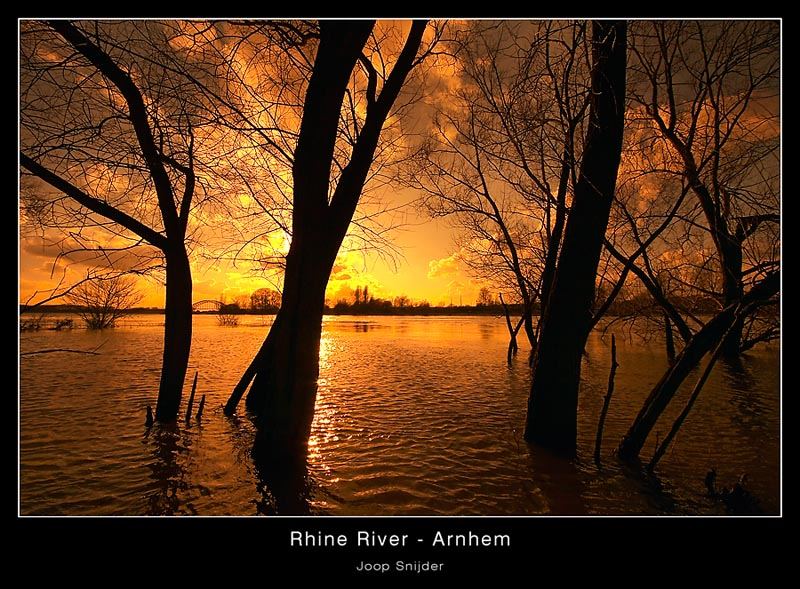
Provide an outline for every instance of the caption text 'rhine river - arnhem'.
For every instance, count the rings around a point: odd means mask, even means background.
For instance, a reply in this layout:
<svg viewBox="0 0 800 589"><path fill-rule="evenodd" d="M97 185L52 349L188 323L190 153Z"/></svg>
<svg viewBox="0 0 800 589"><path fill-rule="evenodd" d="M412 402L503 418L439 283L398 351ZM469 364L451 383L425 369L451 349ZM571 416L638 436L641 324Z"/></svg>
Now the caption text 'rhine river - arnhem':
<svg viewBox="0 0 800 589"><path fill-rule="evenodd" d="M445 534L440 531L435 531L430 547L510 547L511 543L510 534L477 534L470 531L465 534ZM300 531L290 531L290 547L344 547L350 545L350 538L345 534L324 534L320 532ZM372 531L356 531L355 546L360 547L404 547L416 542L421 544L425 542L424 538L410 538L408 534L382 534Z"/></svg>

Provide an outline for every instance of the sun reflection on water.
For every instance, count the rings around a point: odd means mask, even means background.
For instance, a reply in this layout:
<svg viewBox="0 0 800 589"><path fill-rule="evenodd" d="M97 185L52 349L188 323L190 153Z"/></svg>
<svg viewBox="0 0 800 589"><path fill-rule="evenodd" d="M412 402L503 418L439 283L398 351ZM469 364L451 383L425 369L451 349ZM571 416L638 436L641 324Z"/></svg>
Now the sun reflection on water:
<svg viewBox="0 0 800 589"><path fill-rule="evenodd" d="M314 421L312 425L312 432L308 444L308 464L310 469L329 479L337 479L332 475L331 468L324 462L323 449L329 446L330 442L337 442L339 437L336 433L337 428L335 426L337 420L338 406L328 386L328 380L323 377L318 379L318 386ZM329 369L331 356L337 347L332 334L323 333L320 343L320 372L323 373Z"/></svg>

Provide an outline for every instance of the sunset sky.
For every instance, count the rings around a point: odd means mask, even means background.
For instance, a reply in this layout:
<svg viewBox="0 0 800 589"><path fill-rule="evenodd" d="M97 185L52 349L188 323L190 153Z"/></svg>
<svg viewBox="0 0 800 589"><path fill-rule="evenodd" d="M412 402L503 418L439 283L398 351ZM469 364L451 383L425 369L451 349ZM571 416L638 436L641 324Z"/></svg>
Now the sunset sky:
<svg viewBox="0 0 800 589"><path fill-rule="evenodd" d="M378 219L378 224L398 226L386 236L391 244L380 252L349 251L345 241L334 268L328 288L328 299L332 304L341 299L352 299L355 287L368 286L373 296L384 298L406 295L413 300L426 300L435 305L458 304L474 304L478 291L483 284L470 277L458 259L455 230L446 221L432 219L412 203L419 195L411 190L391 185L375 190L370 201L395 210L387 213L386 220ZM53 243L64 236L53 230L42 231L25 225L25 218L21 215L20 258L20 301L25 302L38 292L31 302L35 302L61 281L62 287L81 279L92 265L83 254L63 256L54 267L59 250ZM215 249L195 243L191 253L194 286L193 300L213 299L229 301L264 287L275 287L259 265L240 258L235 262ZM452 67L438 64L426 79L427 94L434 100L451 90L457 82ZM377 30L389 52L398 51L410 25L408 21L380 21ZM164 289L160 275L138 278L143 296L141 305L163 307ZM179 34L171 44L177 52L192 44ZM288 239L273 234L269 239L278 241L278 250L288 251ZM424 105L414 105L412 119L424 119ZM213 230L216 223L203 212L198 217ZM223 236L228 229L218 226L215 231ZM49 187L43 186L37 190L53 192ZM239 195L240 199L253 201L247 195ZM210 167L219 165L210 158ZM116 189L112 182L105 190Z"/></svg>
<svg viewBox="0 0 800 589"><path fill-rule="evenodd" d="M333 304L342 297L351 300L355 287L367 285L375 297L387 298L405 294L415 300L425 299L434 304L458 304L461 299L466 304L474 304L480 284L469 276L459 261L453 239L454 232L445 221L430 218L415 211L413 206L408 206L406 216L406 224L395 231L392 240L402 254L392 261L375 253L341 252L328 289L328 297ZM271 286L260 271L246 262L235 264L229 262L208 260L193 256L194 300L225 298L231 300L240 295L248 295L256 289ZM20 240L20 301L25 302L36 290L43 291L53 288L61 274L60 269L51 277L55 260L52 248L46 247L40 238L23 236ZM144 296L141 305L163 307L164 286L154 279L140 278L140 287ZM77 262L69 267L65 283L83 276L88 268Z"/></svg>
<svg viewBox="0 0 800 589"><path fill-rule="evenodd" d="M446 219L433 219L414 202L421 194L391 182L361 201L361 215L375 204L393 210L377 218L378 225L397 227L385 236L389 243L381 252L351 249L346 239L333 269L327 292L328 301L333 304L342 299L353 301L353 292L358 287L368 286L372 296L390 299L402 295L436 305L475 303L479 289L485 285L497 291L498 285L487 284L469 275L465 265L458 257L464 236ZM190 249L194 285L193 300L211 299L230 301L264 287L275 287L275 276L265 272L262 266L239 254L234 262L230 252L210 246L206 231L235 250L238 240L246 242L259 230L250 226L250 219L230 224L224 212L212 208L192 211L193 221L202 228ZM68 254L56 261L60 252L75 249L75 241L58 243L70 231L34 228L21 213L19 298L21 302L37 302L57 285L64 287L85 277L88 269L97 266L97 259L89 260L85 254ZM422 79L424 100L413 104L401 117L389 117L383 135L390 135L392 125L402 125L401 145L411 136L424 137L432 132L431 114L434 109L455 108L452 94L462 86L458 64L435 60ZM777 95L754 96L750 116L764 119L768 124L753 126L764 136L778 136ZM380 21L375 32L388 56L397 52L409 26L408 22ZM143 306L162 307L164 303L164 288L159 274L139 278ZM225 197L234 209L241 203L252 208L252 199L226 177L211 188ZM176 36L170 40L170 50L177 53L197 51L201 62L203 49L185 49L191 45L184 27L197 26L178 22ZM85 178L85 184L99 194L139 190L137 186L118 188L114 179ZM245 66L239 88L246 101L251 90L248 84L260 85L259 77L269 65L262 63L254 76ZM279 254L288 252L288 237L276 230L267 239ZM268 174L259 174L275 162L266 154L263 160L255 161L257 176L267 176L266 180L251 177L250 182L269 183ZM203 164L224 176L226 163L217 161L213 145ZM83 228L90 242L129 247L130 242L120 243ZM642 206L657 193L642 184L638 198ZM285 167L274 174L290 187L291 175ZM36 56L46 61L59 60L58 54L43 52ZM52 189L41 184L33 189L42 194L55 194ZM299 124L299 117L297 111L287 113L290 124ZM149 210L132 209L146 217L155 209L152 201ZM450 21L449 26L457 30L460 22ZM204 138L215 140L215 130ZM243 227L241 236L230 233ZM146 256L156 251L146 246ZM635 115L635 108L629 107L629 116Z"/></svg>

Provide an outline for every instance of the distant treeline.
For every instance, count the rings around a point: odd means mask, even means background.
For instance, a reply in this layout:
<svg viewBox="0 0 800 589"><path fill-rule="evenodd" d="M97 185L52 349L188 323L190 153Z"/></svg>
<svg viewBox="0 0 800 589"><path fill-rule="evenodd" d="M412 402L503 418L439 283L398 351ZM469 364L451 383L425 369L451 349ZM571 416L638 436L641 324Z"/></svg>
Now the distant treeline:
<svg viewBox="0 0 800 589"><path fill-rule="evenodd" d="M345 302L339 302L334 305L325 305L325 314L332 315L499 315L504 313L501 305L483 305L471 306L467 305L433 306L427 303L403 306L393 306L391 301L377 301L373 303L349 304ZM218 314L251 315L274 314L278 311L274 308L255 309L251 308L243 308L234 303L225 305L218 311L195 311L196 314ZM33 307L20 305L20 313L59 314L77 314L82 309L73 305L44 305ZM126 310L126 314L163 314L165 309L154 307L137 307ZM511 313L518 315L521 311L521 305L510 305Z"/></svg>
<svg viewBox="0 0 800 589"><path fill-rule="evenodd" d="M414 302L405 297L396 297L394 301L385 299L371 298L366 301L352 302L341 300L332 305L326 304L324 309L326 315L415 315L424 316L447 315L459 315L500 316L504 314L503 306L495 302L486 304L434 306L426 301ZM658 314L660 311L646 292L624 300L617 300L606 313L610 316L646 315L651 311ZM719 311L719 303L710 297L675 297L674 303L677 308L686 309L698 314L711 314ZM223 306L218 313L249 315L275 314L278 307L271 304L252 308L235 302ZM63 314L77 313L83 309L73 305L43 305L32 307L20 304L20 313ZM133 307L126 312L132 314L164 314L164 309L153 307ZM508 304L511 316L519 316L523 310L520 304ZM218 311L195 311L204 314L216 314ZM537 305L534 305L534 313L538 312Z"/></svg>
<svg viewBox="0 0 800 589"><path fill-rule="evenodd" d="M433 306L427 302L394 305L391 300L373 299L367 302L353 303L345 301L340 301L333 305L328 304L324 305L324 314L329 315L501 315L505 312L500 304L485 305L461 305ZM244 308L234 303L224 305L218 313L235 315L240 314L250 315L273 314L277 312L277 308ZM521 305L509 305L512 314L520 314L522 310ZM200 313L216 313L216 311L200 311Z"/></svg>
<svg viewBox="0 0 800 589"><path fill-rule="evenodd" d="M332 315L464 315L500 315L504 313L501 305L465 305L433 306L428 303L423 303L394 306L391 301L377 299L366 303L352 304L341 301L332 306L325 305L325 314ZM521 313L521 305L513 305L511 312L517 314Z"/></svg>
<svg viewBox="0 0 800 589"><path fill-rule="evenodd" d="M62 304L28 306L24 304L20 306L20 314L25 313L56 314L74 314L85 310L85 308L76 305ZM165 309L156 307L134 307L125 310L125 314L163 314Z"/></svg>

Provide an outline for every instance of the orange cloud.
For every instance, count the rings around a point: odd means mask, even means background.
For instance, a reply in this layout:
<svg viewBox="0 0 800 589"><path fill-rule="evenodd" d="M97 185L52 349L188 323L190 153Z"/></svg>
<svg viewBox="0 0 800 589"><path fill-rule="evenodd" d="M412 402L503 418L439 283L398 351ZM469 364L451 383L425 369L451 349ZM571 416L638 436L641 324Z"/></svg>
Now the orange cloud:
<svg viewBox="0 0 800 589"><path fill-rule="evenodd" d="M429 263L428 272L428 278L441 278L455 276L460 272L459 259L459 252L456 252L445 258L431 260Z"/></svg>

